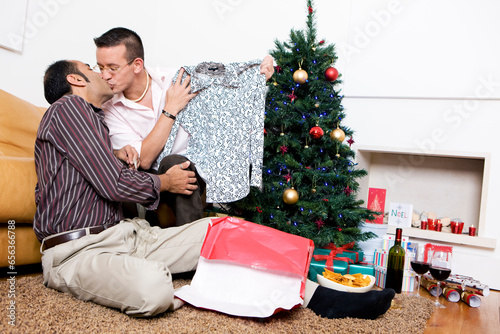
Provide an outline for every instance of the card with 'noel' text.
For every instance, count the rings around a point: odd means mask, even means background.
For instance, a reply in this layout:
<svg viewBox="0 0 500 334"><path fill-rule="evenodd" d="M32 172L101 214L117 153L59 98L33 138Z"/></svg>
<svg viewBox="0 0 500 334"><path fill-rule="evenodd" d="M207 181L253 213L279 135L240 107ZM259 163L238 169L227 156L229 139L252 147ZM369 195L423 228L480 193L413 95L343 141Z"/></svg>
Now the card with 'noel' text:
<svg viewBox="0 0 500 334"><path fill-rule="evenodd" d="M412 220L413 206L412 204L397 203L391 202L390 204L388 221L388 225L392 225L400 227L411 227Z"/></svg>

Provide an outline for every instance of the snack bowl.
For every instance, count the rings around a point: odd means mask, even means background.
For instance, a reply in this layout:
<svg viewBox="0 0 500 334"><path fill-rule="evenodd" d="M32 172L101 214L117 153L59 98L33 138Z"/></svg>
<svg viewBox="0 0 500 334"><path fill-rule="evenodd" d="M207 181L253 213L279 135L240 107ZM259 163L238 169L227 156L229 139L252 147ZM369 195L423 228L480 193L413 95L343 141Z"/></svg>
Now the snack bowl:
<svg viewBox="0 0 500 334"><path fill-rule="evenodd" d="M365 275L363 276L364 278L368 277L370 278L370 282L367 286L361 287L354 287L341 284L335 282L327 278L320 274L317 274L317 280L320 285L329 288L339 291L351 292L355 292L359 293L366 292L371 290L375 282L375 277L370 275Z"/></svg>

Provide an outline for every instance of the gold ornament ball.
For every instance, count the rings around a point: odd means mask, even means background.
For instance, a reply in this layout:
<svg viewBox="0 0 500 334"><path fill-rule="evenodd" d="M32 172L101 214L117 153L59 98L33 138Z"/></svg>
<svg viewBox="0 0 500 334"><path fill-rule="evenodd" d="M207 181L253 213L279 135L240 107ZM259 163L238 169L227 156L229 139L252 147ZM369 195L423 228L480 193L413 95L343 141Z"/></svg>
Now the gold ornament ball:
<svg viewBox="0 0 500 334"><path fill-rule="evenodd" d="M283 194L283 201L287 204L296 204L299 198L298 192L292 187L293 188L286 189Z"/></svg>
<svg viewBox="0 0 500 334"><path fill-rule="evenodd" d="M293 77L294 82L301 84L303 84L307 81L308 77L308 75L306 71L300 68L298 70L294 72Z"/></svg>
<svg viewBox="0 0 500 334"><path fill-rule="evenodd" d="M311 191L313 194L317 192L316 188L313 188Z"/></svg>
<svg viewBox="0 0 500 334"><path fill-rule="evenodd" d="M345 134L343 130L339 128L336 129L335 129L330 133L330 137L332 140L336 140L340 142L343 142L345 138Z"/></svg>

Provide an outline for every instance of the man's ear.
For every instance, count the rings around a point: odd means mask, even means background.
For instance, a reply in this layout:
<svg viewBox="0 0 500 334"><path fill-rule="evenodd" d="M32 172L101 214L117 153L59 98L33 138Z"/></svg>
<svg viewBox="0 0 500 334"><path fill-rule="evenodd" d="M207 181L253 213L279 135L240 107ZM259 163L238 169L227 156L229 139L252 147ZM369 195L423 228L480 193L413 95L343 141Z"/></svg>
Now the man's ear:
<svg viewBox="0 0 500 334"><path fill-rule="evenodd" d="M136 58L132 64L131 64L134 68L134 73L138 74L139 73L141 72L144 67L144 63L143 59L139 58Z"/></svg>
<svg viewBox="0 0 500 334"><path fill-rule="evenodd" d="M69 84L73 86L81 87L85 87L87 83L85 79L81 76L77 74L68 74L66 78Z"/></svg>

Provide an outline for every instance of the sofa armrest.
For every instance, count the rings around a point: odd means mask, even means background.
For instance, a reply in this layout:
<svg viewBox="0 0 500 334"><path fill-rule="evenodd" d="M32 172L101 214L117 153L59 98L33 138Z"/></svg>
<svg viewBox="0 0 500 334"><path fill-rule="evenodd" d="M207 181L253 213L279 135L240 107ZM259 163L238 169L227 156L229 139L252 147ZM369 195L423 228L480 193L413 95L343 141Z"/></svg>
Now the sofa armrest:
<svg viewBox="0 0 500 334"><path fill-rule="evenodd" d="M34 160L33 158L14 157L4 156L0 156L0 189L3 189L0 192L0 222L5 223L9 220L14 220L17 222L26 222L32 223L36 209L34 190L37 182L37 177Z"/></svg>
<svg viewBox="0 0 500 334"><path fill-rule="evenodd" d="M33 157L35 141L38 127L43 115L45 108L41 108L4 91L0 89L0 155L4 156L27 157Z"/></svg>

